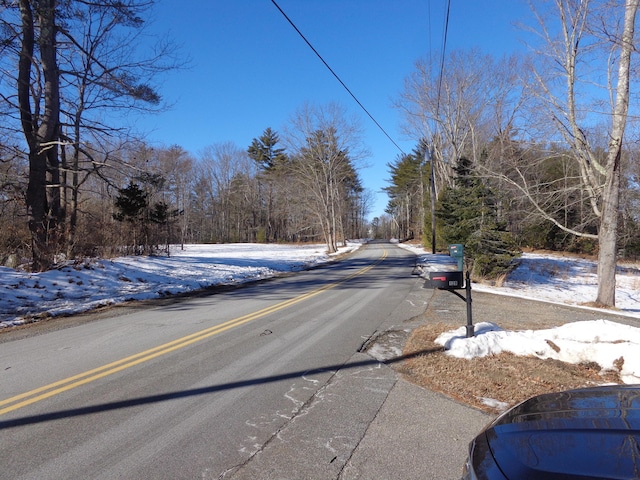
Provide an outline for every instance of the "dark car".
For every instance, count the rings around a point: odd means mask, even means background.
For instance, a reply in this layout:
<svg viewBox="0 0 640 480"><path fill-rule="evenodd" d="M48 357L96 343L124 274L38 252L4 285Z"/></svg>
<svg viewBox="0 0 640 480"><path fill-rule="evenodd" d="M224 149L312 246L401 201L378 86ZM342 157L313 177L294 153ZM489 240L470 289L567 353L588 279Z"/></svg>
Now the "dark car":
<svg viewBox="0 0 640 480"><path fill-rule="evenodd" d="M614 385L573 390L536 396L529 399L507 411L486 427L470 444L468 460L464 468L463 480L479 479L502 480L635 479L640 478L640 385Z"/></svg>

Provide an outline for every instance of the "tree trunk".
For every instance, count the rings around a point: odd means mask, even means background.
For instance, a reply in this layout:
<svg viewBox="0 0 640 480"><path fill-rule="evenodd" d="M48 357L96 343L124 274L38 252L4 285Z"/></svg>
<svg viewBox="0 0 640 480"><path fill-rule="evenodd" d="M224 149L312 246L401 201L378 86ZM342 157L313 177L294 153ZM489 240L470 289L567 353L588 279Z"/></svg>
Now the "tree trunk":
<svg viewBox="0 0 640 480"><path fill-rule="evenodd" d="M639 0L627 0L625 10L624 30L622 34L618 72L617 94L606 166L606 177L599 234L598 275L598 292L596 300L597 304L611 307L615 306L615 274L616 268L620 186L621 173L620 166L622 147L622 142L627 118L629 103L629 88L631 55L634 48L633 43L635 24L635 19L639 4Z"/></svg>
<svg viewBox="0 0 640 480"><path fill-rule="evenodd" d="M55 0L20 0L22 46L19 60L18 83L18 97L23 132L29 148L29 179L26 198L31 236L33 263L32 267L34 271L46 270L53 261L57 225L62 216L60 193L59 162L57 145L59 125L59 86L56 55ZM44 98L31 98L32 86L31 75L34 61L35 37L38 37L41 68L44 79ZM42 100L44 104L42 116L33 113L32 101L39 104ZM34 21L34 10L37 17L40 35L36 35L36 25Z"/></svg>
<svg viewBox="0 0 640 480"><path fill-rule="evenodd" d="M615 307L615 297L617 254L618 213L619 201L620 175L620 151L618 156L614 162L613 171L609 173L603 194L603 206L598 239L599 248L597 273L598 277L598 288L596 304L602 306Z"/></svg>

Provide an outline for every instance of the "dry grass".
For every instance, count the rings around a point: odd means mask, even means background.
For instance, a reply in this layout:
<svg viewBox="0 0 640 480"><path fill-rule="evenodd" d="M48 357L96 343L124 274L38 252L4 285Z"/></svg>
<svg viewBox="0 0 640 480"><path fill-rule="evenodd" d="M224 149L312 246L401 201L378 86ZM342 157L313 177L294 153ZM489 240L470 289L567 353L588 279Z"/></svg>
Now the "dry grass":
<svg viewBox="0 0 640 480"><path fill-rule="evenodd" d="M449 325L437 324L435 325L424 325L416 329L405 345L404 354L409 357L398 369L412 382L434 391L439 392L469 405L494 413L516 404L534 395L545 393L606 383L621 383L616 372L602 372L597 364L572 365L555 360L543 360L531 357L519 357L508 353L470 360L456 358L447 355L442 347L433 341L441 333L451 329ZM496 406L496 402L501 402L501 406Z"/></svg>

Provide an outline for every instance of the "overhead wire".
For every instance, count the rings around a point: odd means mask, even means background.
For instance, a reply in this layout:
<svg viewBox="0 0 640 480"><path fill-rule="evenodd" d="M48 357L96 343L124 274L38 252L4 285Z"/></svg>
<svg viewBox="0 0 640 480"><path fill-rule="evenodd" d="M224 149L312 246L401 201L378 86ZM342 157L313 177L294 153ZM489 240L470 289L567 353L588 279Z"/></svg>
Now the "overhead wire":
<svg viewBox="0 0 640 480"><path fill-rule="evenodd" d="M440 68L438 83L437 101L436 110L436 117L438 116L439 112L441 96L441 92L444 73L444 69L445 57L447 41L449 20L450 10L450 0L447 0L447 8L445 18L445 23L443 35L443 45L441 57Z"/></svg>
<svg viewBox="0 0 640 480"><path fill-rule="evenodd" d="M270 0L273 4L280 12L283 16L310 48L342 86L349 94L358 105L368 116L380 130L402 154L406 154L401 148L380 124L358 99L355 95L342 80L313 46L310 42L289 17L278 4L275 0Z"/></svg>

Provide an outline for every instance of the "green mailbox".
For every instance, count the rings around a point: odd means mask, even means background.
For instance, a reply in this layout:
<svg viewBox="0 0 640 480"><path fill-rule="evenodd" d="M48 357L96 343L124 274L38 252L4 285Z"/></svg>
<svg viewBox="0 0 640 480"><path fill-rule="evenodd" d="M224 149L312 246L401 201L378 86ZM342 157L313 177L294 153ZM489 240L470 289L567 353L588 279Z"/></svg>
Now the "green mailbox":
<svg viewBox="0 0 640 480"><path fill-rule="evenodd" d="M464 245L460 244L451 244L448 246L449 250L449 255L457 260L458 268L459 272L464 270Z"/></svg>

